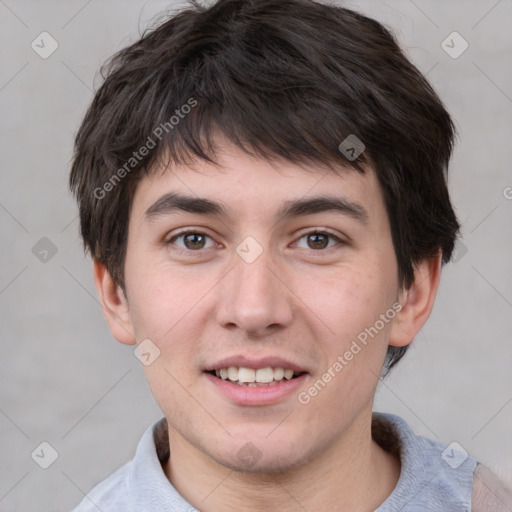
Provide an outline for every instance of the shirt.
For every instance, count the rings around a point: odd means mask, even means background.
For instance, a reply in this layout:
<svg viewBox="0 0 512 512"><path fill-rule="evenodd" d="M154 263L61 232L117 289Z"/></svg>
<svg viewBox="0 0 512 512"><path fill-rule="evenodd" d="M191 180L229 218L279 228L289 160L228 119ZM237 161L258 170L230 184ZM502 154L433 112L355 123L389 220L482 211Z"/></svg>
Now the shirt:
<svg viewBox="0 0 512 512"><path fill-rule="evenodd" d="M397 454L401 462L401 472L397 485L385 501L374 512L425 512L429 511L446 512L510 512L512 508L509 491L505 490L493 476L461 447L455 443L448 445L415 434L403 419L395 415L374 412L372 420L372 438L387 451ZM103 481L87 494L73 512L198 512L195 508L181 496L167 478L162 467L170 455L166 420L163 418L145 431L138 445L134 458Z"/></svg>

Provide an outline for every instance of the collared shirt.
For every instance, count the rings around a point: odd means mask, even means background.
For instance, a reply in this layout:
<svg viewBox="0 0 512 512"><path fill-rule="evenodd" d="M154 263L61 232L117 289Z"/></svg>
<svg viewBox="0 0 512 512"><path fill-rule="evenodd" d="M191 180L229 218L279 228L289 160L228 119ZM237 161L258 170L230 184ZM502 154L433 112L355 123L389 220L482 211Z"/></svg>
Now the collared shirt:
<svg viewBox="0 0 512 512"><path fill-rule="evenodd" d="M372 435L375 441L386 450L399 456L401 463L401 473L395 489L375 512L424 512L428 511L445 512L511 512L512 502L506 503L511 496L485 468L477 463L462 447L453 443L448 446L421 436L417 436L403 419L391 414L373 413ZM90 491L73 512L198 512L195 508L181 496L167 478L162 467L170 455L166 420L163 418L145 431L137 447L135 457Z"/></svg>

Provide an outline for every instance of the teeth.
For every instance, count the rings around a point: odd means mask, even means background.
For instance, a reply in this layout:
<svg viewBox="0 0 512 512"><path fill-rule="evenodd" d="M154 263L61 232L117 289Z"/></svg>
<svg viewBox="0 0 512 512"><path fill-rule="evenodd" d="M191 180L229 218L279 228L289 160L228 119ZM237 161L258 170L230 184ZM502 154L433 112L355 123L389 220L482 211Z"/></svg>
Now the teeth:
<svg viewBox="0 0 512 512"><path fill-rule="evenodd" d="M284 371L284 378L287 378L285 379L290 380L293 376L294 373L293 370L287 369L285 370Z"/></svg>
<svg viewBox="0 0 512 512"><path fill-rule="evenodd" d="M242 367L238 369L238 381L242 383L251 383L256 381L255 375L256 373L254 369L244 368Z"/></svg>
<svg viewBox="0 0 512 512"><path fill-rule="evenodd" d="M274 377L274 373L272 368L268 367L266 368L262 368L257 370L256 373L256 379L255 377L256 382L261 383L268 383L273 381Z"/></svg>
<svg viewBox="0 0 512 512"><path fill-rule="evenodd" d="M274 380L282 380L284 376L284 369L279 367L274 369Z"/></svg>
<svg viewBox="0 0 512 512"><path fill-rule="evenodd" d="M227 368L222 368L215 371L216 376L224 380L228 379L231 381L240 385L245 385L250 387L254 387L258 385L274 385L284 379L289 380L294 376L294 371L290 369L286 369L279 367L274 368L268 367L262 368L255 370L250 368L240 367L231 367Z"/></svg>
<svg viewBox="0 0 512 512"><path fill-rule="evenodd" d="M237 381L238 379L238 368L236 367L229 367L228 370L228 376L229 380L233 381Z"/></svg>

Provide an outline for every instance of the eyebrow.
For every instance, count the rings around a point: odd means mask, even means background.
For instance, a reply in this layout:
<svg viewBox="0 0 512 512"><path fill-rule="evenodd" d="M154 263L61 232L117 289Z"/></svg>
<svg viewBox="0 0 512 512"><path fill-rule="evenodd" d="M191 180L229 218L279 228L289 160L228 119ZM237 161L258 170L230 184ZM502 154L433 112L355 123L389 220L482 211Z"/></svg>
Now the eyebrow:
<svg viewBox="0 0 512 512"><path fill-rule="evenodd" d="M276 217L281 220L325 212L337 212L359 221L364 224L368 223L368 214L362 205L342 197L322 195L310 198L286 201L276 213ZM179 211L211 216L229 217L229 209L222 204L210 199L185 195L171 192L162 196L145 211L144 218L148 222L158 217L172 214Z"/></svg>

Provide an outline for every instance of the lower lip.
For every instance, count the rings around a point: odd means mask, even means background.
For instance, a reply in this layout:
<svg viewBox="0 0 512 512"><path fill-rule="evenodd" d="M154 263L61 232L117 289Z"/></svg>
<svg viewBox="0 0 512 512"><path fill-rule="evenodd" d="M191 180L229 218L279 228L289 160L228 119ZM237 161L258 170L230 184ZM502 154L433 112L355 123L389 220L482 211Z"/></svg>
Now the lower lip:
<svg viewBox="0 0 512 512"><path fill-rule="evenodd" d="M293 379L281 381L281 383L270 386L256 386L252 387L233 384L228 380L224 380L205 372L206 378L222 393L231 401L237 405L248 406L260 406L273 404L296 391L305 381L308 374L304 374Z"/></svg>

